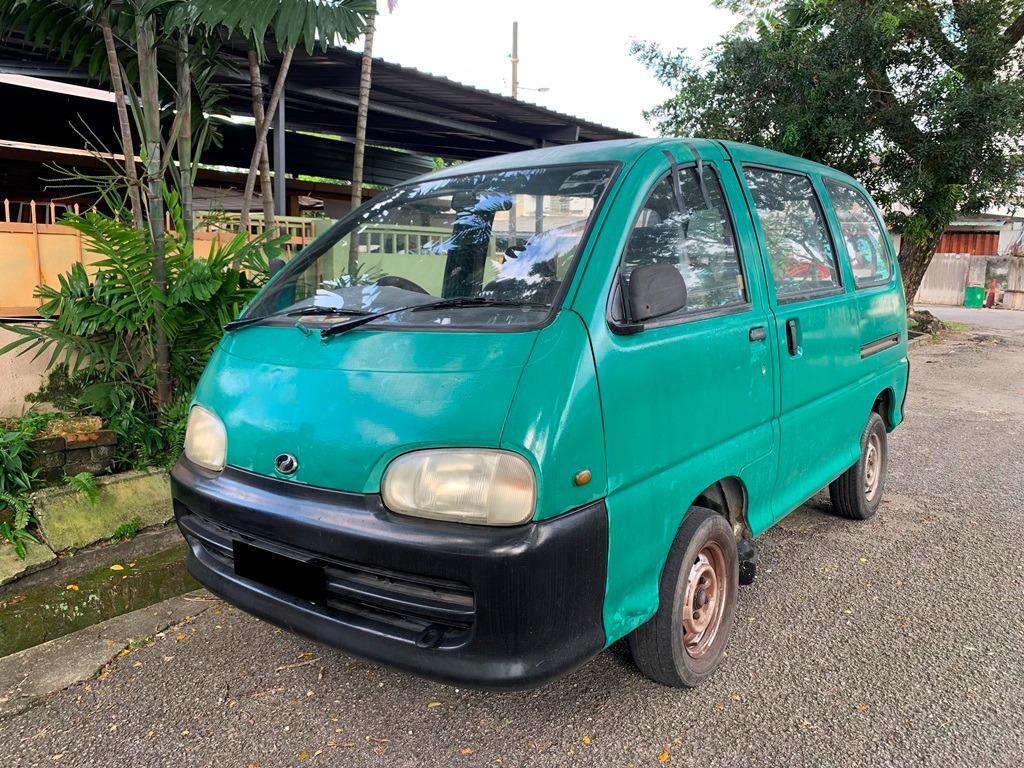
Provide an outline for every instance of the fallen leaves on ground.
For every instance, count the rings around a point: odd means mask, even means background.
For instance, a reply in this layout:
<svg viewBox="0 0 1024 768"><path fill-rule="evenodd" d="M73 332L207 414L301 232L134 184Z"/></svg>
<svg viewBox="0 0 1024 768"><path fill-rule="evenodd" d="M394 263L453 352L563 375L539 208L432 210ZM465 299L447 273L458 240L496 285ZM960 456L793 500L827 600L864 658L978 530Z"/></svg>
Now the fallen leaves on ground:
<svg viewBox="0 0 1024 768"><path fill-rule="evenodd" d="M124 570L124 566L120 564L114 564L110 566L109 565L109 569L113 571L122 571Z"/></svg>

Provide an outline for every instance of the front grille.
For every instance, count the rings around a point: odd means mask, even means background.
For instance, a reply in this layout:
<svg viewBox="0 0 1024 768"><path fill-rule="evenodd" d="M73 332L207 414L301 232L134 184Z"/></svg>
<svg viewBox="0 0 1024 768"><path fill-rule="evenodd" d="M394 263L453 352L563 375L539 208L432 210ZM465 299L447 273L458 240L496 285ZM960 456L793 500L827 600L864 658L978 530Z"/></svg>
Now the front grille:
<svg viewBox="0 0 1024 768"><path fill-rule="evenodd" d="M229 528L200 515L188 511L177 518L184 533L224 567L234 570L234 541L244 542L278 554L321 567L326 578L323 597L312 601L321 612L343 620L355 619L369 628L408 640L424 647L454 647L467 640L475 618L474 596L469 586L461 583L386 569L328 557L255 537L247 533Z"/></svg>

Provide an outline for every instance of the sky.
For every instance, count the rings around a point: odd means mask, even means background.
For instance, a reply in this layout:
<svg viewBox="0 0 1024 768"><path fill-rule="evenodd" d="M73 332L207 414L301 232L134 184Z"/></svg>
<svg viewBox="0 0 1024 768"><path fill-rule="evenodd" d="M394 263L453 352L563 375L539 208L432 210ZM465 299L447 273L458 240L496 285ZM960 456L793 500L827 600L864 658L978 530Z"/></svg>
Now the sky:
<svg viewBox="0 0 1024 768"><path fill-rule="evenodd" d="M656 130L643 119L642 112L667 98L671 92L656 83L651 73L628 54L631 41L654 41L667 48L684 48L695 55L714 43L739 20L728 12L712 7L710 0L635 0L631 3L572 0L523 0L501 3L485 0L399 0L392 15L384 11L378 19L374 42L374 56L510 96L512 21L519 21L519 98L568 114L646 136L654 135ZM530 89L549 88L545 93ZM352 46L361 50L361 40Z"/></svg>

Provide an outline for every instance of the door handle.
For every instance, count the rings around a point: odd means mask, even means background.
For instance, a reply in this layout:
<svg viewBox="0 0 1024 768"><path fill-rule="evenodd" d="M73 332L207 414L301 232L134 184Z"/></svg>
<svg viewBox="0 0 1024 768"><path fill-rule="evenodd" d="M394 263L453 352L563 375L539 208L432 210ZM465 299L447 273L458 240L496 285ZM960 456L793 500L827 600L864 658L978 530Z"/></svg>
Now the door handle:
<svg viewBox="0 0 1024 768"><path fill-rule="evenodd" d="M794 318L786 321L785 325L787 341L788 351L791 356L797 356L800 351L798 340L798 320Z"/></svg>
<svg viewBox="0 0 1024 768"><path fill-rule="evenodd" d="M754 326L749 329L749 340L752 342L757 342L764 341L767 336L765 326Z"/></svg>

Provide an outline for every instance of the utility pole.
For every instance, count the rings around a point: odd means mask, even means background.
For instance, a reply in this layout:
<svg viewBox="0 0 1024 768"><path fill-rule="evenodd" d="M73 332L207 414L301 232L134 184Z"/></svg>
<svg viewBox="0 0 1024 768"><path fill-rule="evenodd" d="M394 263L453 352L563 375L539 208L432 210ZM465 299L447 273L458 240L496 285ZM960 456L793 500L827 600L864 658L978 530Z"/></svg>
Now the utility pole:
<svg viewBox="0 0 1024 768"><path fill-rule="evenodd" d="M513 20L512 37L512 51L511 62L512 66L511 85L511 98L518 99L518 22Z"/></svg>

